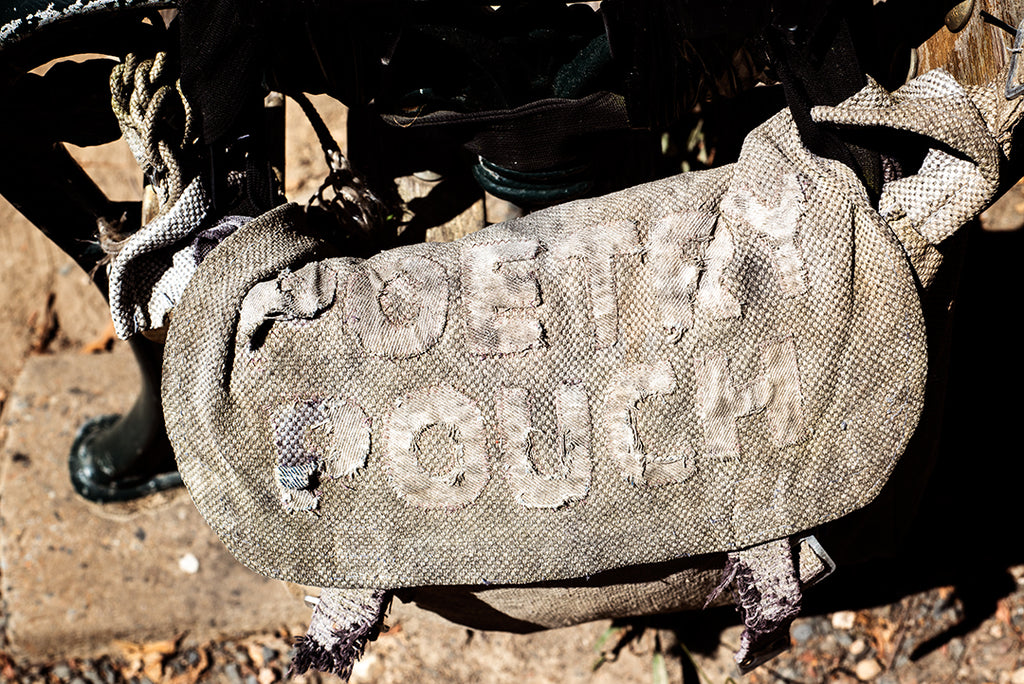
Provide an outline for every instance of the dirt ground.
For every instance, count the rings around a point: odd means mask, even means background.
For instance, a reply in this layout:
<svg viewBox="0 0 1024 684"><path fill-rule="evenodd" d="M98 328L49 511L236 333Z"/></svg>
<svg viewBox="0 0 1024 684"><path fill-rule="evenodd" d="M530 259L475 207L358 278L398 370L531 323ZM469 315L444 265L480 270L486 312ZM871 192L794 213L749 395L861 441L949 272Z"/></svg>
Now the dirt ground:
<svg viewBox="0 0 1024 684"><path fill-rule="evenodd" d="M792 629L792 649L744 678L750 682L986 682L1024 684L1024 536L1020 531L1020 442L1013 437L1019 422L1021 363L1013 354L1020 333L1009 327L1019 315L1019 263L1024 192L1018 187L986 220L988 231L974 230L978 257L966 267L965 282L973 280L981 306L967 314L958 334L943 451L911 539L886 561L843 567L810 598L807 613ZM521 636L466 630L406 606L398 606L389 620L392 629L371 645L352 678L357 682L740 682L729 655L740 637L734 612L727 609L614 626L606 622L538 635ZM0 201L0 326L0 405L4 402L26 358L31 354L101 353L114 344L107 307L86 276L4 202ZM192 645L186 640L112 646L98 658L30 663L0 651L0 680L64 682L219 682L268 684L282 679L288 665L290 629ZM88 170L115 199L135 199L141 195L140 176L124 144L74 151ZM294 108L289 108L288 195L295 200L310 196L325 171L318 147ZM326 120L340 137L344 129L344 110L327 106ZM312 674L301 681L320 681Z"/></svg>

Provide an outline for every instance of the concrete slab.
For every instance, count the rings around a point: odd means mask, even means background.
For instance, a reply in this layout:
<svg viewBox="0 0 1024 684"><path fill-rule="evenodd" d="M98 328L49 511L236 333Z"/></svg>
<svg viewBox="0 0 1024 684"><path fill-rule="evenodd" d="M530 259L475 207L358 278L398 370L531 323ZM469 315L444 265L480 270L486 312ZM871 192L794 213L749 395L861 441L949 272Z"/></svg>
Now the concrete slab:
<svg viewBox="0 0 1024 684"><path fill-rule="evenodd" d="M67 456L77 428L89 417L125 411L134 399L138 378L131 355L124 348L112 354L93 356L73 354L29 358L4 408L1 431L8 431L0 456L0 515L2 519L2 589L11 650L30 657L89 655L109 650L113 639L136 641L170 638L187 631L190 641L242 634L307 621L310 612L279 583L256 576L234 560L198 514L185 490L156 495L138 503L100 506L82 500L73 493L67 473Z"/></svg>

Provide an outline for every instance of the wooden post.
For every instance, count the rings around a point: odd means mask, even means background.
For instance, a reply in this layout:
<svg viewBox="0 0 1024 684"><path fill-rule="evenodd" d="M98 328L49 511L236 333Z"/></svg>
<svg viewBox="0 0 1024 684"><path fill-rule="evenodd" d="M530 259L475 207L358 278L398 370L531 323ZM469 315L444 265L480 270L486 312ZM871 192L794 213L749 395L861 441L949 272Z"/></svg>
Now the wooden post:
<svg viewBox="0 0 1024 684"><path fill-rule="evenodd" d="M963 29L955 33L945 26L918 48L919 64L918 73L924 73L931 69L941 67L949 72L962 83L978 85L986 83L995 78L1008 62L1014 37L1001 28L985 22L981 15L982 10L1016 28L1024 16L1024 0L968 0L960 5L953 11L969 12L969 17Z"/></svg>

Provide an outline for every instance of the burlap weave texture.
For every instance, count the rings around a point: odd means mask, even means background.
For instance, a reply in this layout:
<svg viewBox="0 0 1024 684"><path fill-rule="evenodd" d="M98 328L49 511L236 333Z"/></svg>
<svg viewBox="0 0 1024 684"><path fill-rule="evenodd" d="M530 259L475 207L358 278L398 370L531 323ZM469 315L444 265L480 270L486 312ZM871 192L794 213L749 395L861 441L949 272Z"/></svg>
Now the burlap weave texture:
<svg viewBox="0 0 1024 684"><path fill-rule="evenodd" d="M750 133L738 163L718 170L677 176L597 199L578 201L484 229L455 243L407 246L363 261L326 255L326 247L303 231L301 211L283 206L230 235L201 265L175 313L165 358L164 403L168 429L186 482L200 511L242 563L263 574L315 586L386 588L552 582L630 566L749 547L827 522L867 504L880 489L918 423L927 372L924 323L911 258L849 168L805 151L787 111ZM941 239L942 221L965 213L927 192L895 195L898 217L930 241ZM948 108L939 129L962 131L965 144L992 138L977 110ZM971 103L963 90L940 77L923 94ZM963 200L973 207L992 195L985 168L983 188ZM973 174L990 162L989 147L962 171ZM919 195L930 202L928 212L914 214Z"/></svg>

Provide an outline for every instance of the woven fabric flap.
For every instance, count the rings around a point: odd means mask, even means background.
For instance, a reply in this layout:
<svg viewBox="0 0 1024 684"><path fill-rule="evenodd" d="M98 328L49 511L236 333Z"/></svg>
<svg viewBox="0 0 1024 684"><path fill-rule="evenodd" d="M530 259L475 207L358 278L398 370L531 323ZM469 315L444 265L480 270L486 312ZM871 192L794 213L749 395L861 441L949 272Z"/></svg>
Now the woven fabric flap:
<svg viewBox="0 0 1024 684"><path fill-rule="evenodd" d="M805 151L788 111L749 134L738 163L722 169L678 176L597 199L574 202L481 230L455 243L418 245L385 252L365 261L321 256L296 207L277 209L229 236L200 266L173 319L165 357L164 402L167 423L183 476L200 511L239 560L260 573L314 586L384 588L548 582L639 564L749 547L833 520L868 503L879 491L918 423L927 375L924 321L908 255L848 168ZM845 107L815 114L850 125L862 122L922 132L922 117L935 119L940 139L969 146L986 124L959 91L940 78L957 107L920 107L911 91L888 98L871 89ZM930 239L941 237L950 218L963 214L927 193L890 194ZM990 196L991 137L982 136L970 155ZM928 203L934 233L914 199ZM925 83L920 97L942 97Z"/></svg>

